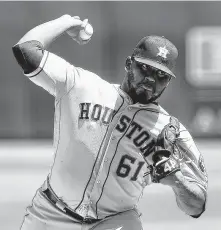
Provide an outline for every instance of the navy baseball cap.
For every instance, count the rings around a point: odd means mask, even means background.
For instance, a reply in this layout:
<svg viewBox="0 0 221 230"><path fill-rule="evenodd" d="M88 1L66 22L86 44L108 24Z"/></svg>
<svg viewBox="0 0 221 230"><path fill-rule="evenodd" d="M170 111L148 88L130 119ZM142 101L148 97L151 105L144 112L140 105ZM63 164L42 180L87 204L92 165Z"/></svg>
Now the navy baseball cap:
<svg viewBox="0 0 221 230"><path fill-rule="evenodd" d="M162 36L151 35L143 38L140 40L133 51L132 57L137 61L154 67L163 71L176 78L175 74L174 73L174 69L176 64L176 60L178 56L178 51L174 44L169 41L169 40Z"/></svg>

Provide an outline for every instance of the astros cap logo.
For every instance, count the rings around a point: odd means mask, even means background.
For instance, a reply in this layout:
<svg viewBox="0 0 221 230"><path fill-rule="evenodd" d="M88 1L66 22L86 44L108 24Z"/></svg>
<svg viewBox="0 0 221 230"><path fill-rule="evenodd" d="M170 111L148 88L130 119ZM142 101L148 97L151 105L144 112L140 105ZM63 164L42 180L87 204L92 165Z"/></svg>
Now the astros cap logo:
<svg viewBox="0 0 221 230"><path fill-rule="evenodd" d="M166 46L162 47L158 47L159 53L158 51L157 56L160 56L166 59L167 58L167 54L169 54L169 52L166 48Z"/></svg>

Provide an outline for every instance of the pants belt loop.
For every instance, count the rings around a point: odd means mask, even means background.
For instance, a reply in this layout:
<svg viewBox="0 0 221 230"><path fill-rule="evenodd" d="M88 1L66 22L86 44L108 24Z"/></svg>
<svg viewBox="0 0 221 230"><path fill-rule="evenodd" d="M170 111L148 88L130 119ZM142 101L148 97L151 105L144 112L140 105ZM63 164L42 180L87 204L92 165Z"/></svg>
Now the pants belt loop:
<svg viewBox="0 0 221 230"><path fill-rule="evenodd" d="M61 201L59 199L54 192L50 185L49 180L49 176L48 174L47 178L42 187L42 191L46 193L47 193L47 191L52 194L55 199L54 201L53 201L56 206L61 210L66 213L66 205Z"/></svg>
<svg viewBox="0 0 221 230"><path fill-rule="evenodd" d="M57 201L55 204L56 206L64 212L66 212L65 208L67 207L64 205L65 204L60 201Z"/></svg>

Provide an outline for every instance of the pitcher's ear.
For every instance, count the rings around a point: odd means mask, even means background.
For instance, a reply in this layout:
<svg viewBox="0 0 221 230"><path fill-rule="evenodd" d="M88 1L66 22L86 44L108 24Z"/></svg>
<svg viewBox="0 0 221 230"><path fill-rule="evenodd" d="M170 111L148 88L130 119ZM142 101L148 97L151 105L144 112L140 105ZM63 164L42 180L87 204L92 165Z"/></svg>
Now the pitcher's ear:
<svg viewBox="0 0 221 230"><path fill-rule="evenodd" d="M127 71L129 71L131 68L132 63L131 56L129 56L126 58L125 69Z"/></svg>

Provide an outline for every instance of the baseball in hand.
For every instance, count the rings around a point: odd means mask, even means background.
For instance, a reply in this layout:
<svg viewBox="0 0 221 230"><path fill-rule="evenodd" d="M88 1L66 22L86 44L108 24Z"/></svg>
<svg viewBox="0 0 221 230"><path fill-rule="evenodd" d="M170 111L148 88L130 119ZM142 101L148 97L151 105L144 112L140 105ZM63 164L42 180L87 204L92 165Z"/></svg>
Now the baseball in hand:
<svg viewBox="0 0 221 230"><path fill-rule="evenodd" d="M85 29L80 30L79 35L79 36L82 40L86 40L85 41L90 39L93 33L93 28L89 23L83 28Z"/></svg>

